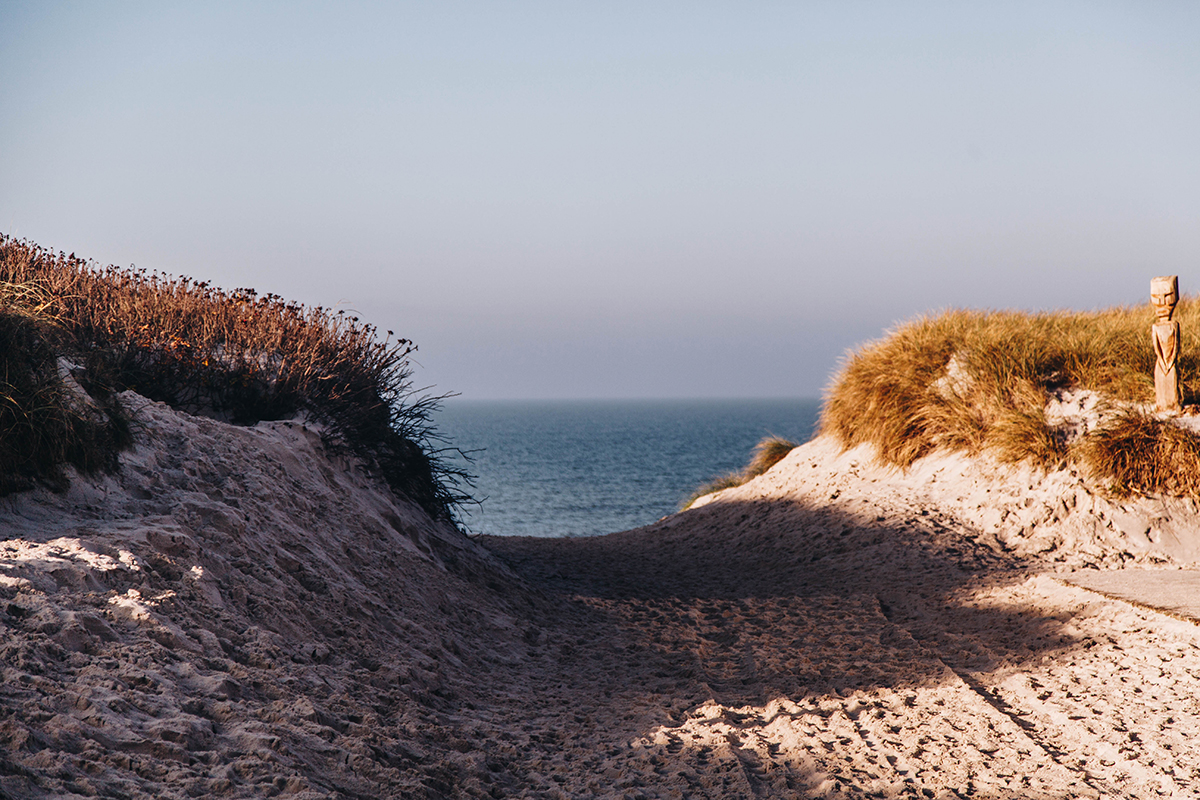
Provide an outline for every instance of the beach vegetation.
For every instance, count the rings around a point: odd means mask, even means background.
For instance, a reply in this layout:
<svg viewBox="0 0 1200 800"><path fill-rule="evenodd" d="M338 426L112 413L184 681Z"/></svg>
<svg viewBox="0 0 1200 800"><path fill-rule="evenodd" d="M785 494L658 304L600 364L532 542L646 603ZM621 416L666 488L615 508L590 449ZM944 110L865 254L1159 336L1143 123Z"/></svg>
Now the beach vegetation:
<svg viewBox="0 0 1200 800"><path fill-rule="evenodd" d="M1190 430L1150 414L1125 410L1092 435L1082 440L1076 451L1082 463L1094 474L1105 476L1117 495L1150 494L1200 498L1200 437Z"/></svg>
<svg viewBox="0 0 1200 800"><path fill-rule="evenodd" d="M1031 463L1047 470L1079 464L1117 491L1195 495L1200 489L1200 442L1188 428L1154 413L1154 354L1149 340L1155 312L1148 304L1089 312L950 311L909 321L849 355L827 391L819 429L848 447L871 443L882 462L903 467L936 450L988 453L1005 463ZM1185 296L1174 311L1184 333L1178 362L1184 403L1190 403L1200 389L1200 340L1186 332L1200 330L1200 301ZM1094 392L1098 399L1098 424L1078 435L1047 416L1048 403L1070 391Z"/></svg>
<svg viewBox="0 0 1200 800"><path fill-rule="evenodd" d="M681 510L686 510L700 497L719 491L740 486L763 474L780 461L797 446L797 443L782 437L771 435L759 441L752 450L750 461L742 470L725 474L697 488L681 505Z"/></svg>
<svg viewBox="0 0 1200 800"><path fill-rule="evenodd" d="M417 345L360 320L354 313L304 305L246 287L227 291L206 282L133 268L107 267L0 235L0 286L13 287L0 298L0 309L20 347L7 356L13 387L9 390L15 421L0 434L18 452L16 433L49 440L44 458L91 468L113 461L112 453L129 441L119 430L99 443L109 455L69 456L85 429L59 419L70 402L67 382L50 365L59 355L73 365L72 379L98 401L113 426L128 425L114 395L127 389L188 412L242 424L304 416L322 427L327 445L356 457L398 492L436 517L452 517L458 504L469 499L462 489L470 478L442 456L447 451L430 422L439 400L412 388L410 358ZM10 454L0 467L8 475L18 457Z"/></svg>
<svg viewBox="0 0 1200 800"><path fill-rule="evenodd" d="M36 284L0 283L0 496L30 488L39 483L58 489L66 488L65 465L87 474L114 467L117 451L132 441L128 421L111 393L98 390L91 396L72 386L68 363L59 357L66 336L58 320L47 310L53 298Z"/></svg>

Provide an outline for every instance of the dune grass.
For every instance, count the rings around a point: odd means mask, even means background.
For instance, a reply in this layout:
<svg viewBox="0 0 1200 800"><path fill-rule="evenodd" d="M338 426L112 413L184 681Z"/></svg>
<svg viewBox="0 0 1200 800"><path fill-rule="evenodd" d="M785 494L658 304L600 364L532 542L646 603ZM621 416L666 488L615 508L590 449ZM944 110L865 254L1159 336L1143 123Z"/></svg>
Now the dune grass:
<svg viewBox="0 0 1200 800"><path fill-rule="evenodd" d="M410 355L417 347L409 340L386 334L352 316L320 307L310 308L247 288L226 291L202 282L139 270L96 266L72 255L54 253L31 243L0 236L0 283L21 288L27 302L3 305L30 309L33 297L43 341L80 364L79 381L94 398L129 389L189 412L215 416L239 424L290 417L302 412L327 427L327 443L357 455L396 490L436 517L451 517L457 504L470 499L459 489L467 475L444 461L429 417L439 398L418 397L411 384ZM54 438L71 439L61 429Z"/></svg>
<svg viewBox="0 0 1200 800"><path fill-rule="evenodd" d="M46 311L50 297L35 285L0 283L0 496L27 489L40 482L57 489L66 488L64 466L69 464L85 474L114 467L117 451L132 442L128 421L110 394L100 393L85 400L72 391L60 374L58 356L65 337L56 319Z"/></svg>
<svg viewBox="0 0 1200 800"><path fill-rule="evenodd" d="M1142 494L1200 498L1200 437L1185 429L1149 415L1135 412L1119 414L1113 422L1081 441L1076 453L1079 459L1092 473L1106 477L1117 495Z"/></svg>
<svg viewBox="0 0 1200 800"><path fill-rule="evenodd" d="M764 438L757 443L752 451L750 460L743 470L727 474L697 488L681 505L681 510L686 510L700 497L717 491L742 485L764 473L780 461L797 446L798 443L773 435Z"/></svg>
<svg viewBox="0 0 1200 800"><path fill-rule="evenodd" d="M1029 462L1047 469L1078 462L1120 491L1195 495L1200 485L1200 464L1194 436L1178 426L1158 419L1149 411L1154 399L1152 352L1149 332L1155 316L1149 304L1090 312L1037 313L954 310L908 322L851 355L827 392L820 428L848 447L867 442L875 446L881 461L903 467L934 450L989 452L1004 462ZM1064 389L1090 389L1124 411L1102 428L1068 446L1064 435L1047 422L1044 409L1053 392ZM1199 387L1200 342L1188 332L1200 330L1200 305L1195 298L1183 298L1175 311L1183 332L1179 365L1184 403L1190 402Z"/></svg>

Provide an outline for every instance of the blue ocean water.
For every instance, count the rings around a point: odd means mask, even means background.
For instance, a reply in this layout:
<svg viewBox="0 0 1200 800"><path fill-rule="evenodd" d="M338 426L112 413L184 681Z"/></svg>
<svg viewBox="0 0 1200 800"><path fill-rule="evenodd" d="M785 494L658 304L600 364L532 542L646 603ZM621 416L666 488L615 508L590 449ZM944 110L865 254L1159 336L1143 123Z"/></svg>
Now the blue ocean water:
<svg viewBox="0 0 1200 800"><path fill-rule="evenodd" d="M552 537L598 535L648 524L674 511L696 487L720 475L743 468L755 443L770 433L804 443L812 436L819 413L819 400L567 401L469 401L452 397L434 417L439 431L461 450L477 450L469 470L478 477L473 494L483 502L466 508L462 518L471 533Z"/></svg>

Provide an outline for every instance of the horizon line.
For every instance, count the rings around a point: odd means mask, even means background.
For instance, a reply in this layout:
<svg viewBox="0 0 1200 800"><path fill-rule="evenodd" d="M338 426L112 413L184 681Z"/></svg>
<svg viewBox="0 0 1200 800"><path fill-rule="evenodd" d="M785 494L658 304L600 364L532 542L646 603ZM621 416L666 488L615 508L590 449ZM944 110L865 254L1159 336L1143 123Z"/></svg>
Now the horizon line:
<svg viewBox="0 0 1200 800"><path fill-rule="evenodd" d="M726 396L595 396L591 397L571 396L546 396L526 397L512 396L469 397L460 392L443 398L443 403L454 401L481 402L744 402L767 401L822 401L822 397L818 395L802 395Z"/></svg>

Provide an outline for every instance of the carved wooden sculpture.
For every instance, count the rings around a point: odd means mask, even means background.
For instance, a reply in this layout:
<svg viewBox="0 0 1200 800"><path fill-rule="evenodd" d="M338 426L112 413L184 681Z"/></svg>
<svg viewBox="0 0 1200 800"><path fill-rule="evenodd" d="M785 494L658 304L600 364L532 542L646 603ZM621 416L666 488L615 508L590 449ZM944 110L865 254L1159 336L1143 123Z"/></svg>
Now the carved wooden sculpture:
<svg viewBox="0 0 1200 800"><path fill-rule="evenodd" d="M1154 372L1156 399L1156 410L1161 411L1180 411L1180 395L1177 363L1180 346L1180 325L1172 317L1178 298L1178 287L1177 276L1154 277L1151 282L1151 296L1156 315L1156 321L1152 327L1152 338L1156 359Z"/></svg>

